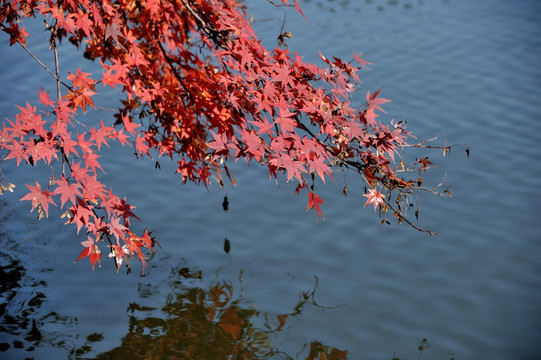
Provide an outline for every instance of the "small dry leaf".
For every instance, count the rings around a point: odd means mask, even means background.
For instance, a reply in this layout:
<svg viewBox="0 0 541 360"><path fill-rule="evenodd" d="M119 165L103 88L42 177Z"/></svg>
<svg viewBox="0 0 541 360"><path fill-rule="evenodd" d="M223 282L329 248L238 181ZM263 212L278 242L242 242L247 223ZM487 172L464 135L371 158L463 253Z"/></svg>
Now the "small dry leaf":
<svg viewBox="0 0 541 360"><path fill-rule="evenodd" d="M450 150L448 147L444 147L443 150L443 156L445 157L448 153Z"/></svg>
<svg viewBox="0 0 541 360"><path fill-rule="evenodd" d="M45 216L45 211L44 213L43 209L41 205L38 205L37 208L38 218L36 219L40 220L44 218Z"/></svg>

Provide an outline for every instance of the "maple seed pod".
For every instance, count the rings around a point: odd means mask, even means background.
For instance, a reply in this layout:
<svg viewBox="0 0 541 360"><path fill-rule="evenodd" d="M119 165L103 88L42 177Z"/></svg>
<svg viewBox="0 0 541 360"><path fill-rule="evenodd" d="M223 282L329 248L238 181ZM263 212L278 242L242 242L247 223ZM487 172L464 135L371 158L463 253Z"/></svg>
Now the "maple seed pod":
<svg viewBox="0 0 541 360"><path fill-rule="evenodd" d="M228 206L229 204L227 196L224 196L224 199L222 205L225 212L229 211L228 210Z"/></svg>
<svg viewBox="0 0 541 360"><path fill-rule="evenodd" d="M224 240L224 251L227 255L230 251L231 247L230 242L227 238L227 236Z"/></svg>
<svg viewBox="0 0 541 360"><path fill-rule="evenodd" d="M278 42L280 46L285 45L285 39L290 38L294 37L293 36L289 31L286 31L282 33L278 36Z"/></svg>
<svg viewBox="0 0 541 360"><path fill-rule="evenodd" d="M284 38L291 38L294 36L288 31L284 32L280 35Z"/></svg>

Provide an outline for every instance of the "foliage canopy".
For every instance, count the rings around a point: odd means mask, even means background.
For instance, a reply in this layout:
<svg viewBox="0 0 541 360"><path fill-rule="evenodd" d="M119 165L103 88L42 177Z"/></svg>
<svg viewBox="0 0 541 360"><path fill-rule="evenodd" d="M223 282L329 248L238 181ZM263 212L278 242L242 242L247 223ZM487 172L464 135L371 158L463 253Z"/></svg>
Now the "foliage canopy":
<svg viewBox="0 0 541 360"><path fill-rule="evenodd" d="M131 221L136 217L131 206L98 179L102 170L98 153L102 146L114 141L134 148L137 157L156 159L166 156L177 164L177 172L184 183L189 181L208 186L213 182L233 181L227 163L241 159L267 167L271 178L297 183L296 191L308 194L307 210L314 209L317 218L322 217L323 200L315 191L314 182L318 179L325 183L337 168L349 168L364 180L366 205L372 205L386 223L387 213L419 230L431 233L414 225L406 216L406 210L414 205L410 198L417 190L427 190L440 195L447 195L422 187L422 172L435 165L425 157L408 166L401 160L403 147L431 147L407 142L411 136L402 120L383 123L378 119L387 100L380 96L381 90L365 93L366 103L360 108L351 107L352 98L360 83L358 72L370 64L354 51L350 62L320 54L322 66L305 62L299 54L290 52L285 43L290 34L285 32L279 35L279 46L269 50L264 47L253 30L243 4L234 0L118 0L114 1L68 0L2 0L0 7L0 22L12 45L19 44L34 56L26 46L27 32L23 22L30 17L44 18L53 56L58 59L58 42L67 40L84 51L84 56L101 64L102 74L89 74L80 68L62 79L57 60L55 69L48 69L57 85L54 97L42 87L38 92L39 104L20 106L17 116L3 123L0 133L1 161L13 159L18 165L42 162L50 166L54 174L48 184L27 185L29 191L21 200L30 201L39 218L48 217L49 204L61 205L68 223L89 234L79 259L89 257L92 267L100 263L102 242L108 241L109 257L113 258L118 269L136 257L146 268L144 250L155 251L155 242L148 232L138 235L130 231ZM85 115L96 108L94 100L101 87L112 87L121 90L120 106L111 123L93 122ZM297 0L282 0L279 4L269 0L269 5L292 7L304 17ZM11 190L14 185L6 182L2 174L2 191ZM451 147L443 145L444 155Z"/></svg>

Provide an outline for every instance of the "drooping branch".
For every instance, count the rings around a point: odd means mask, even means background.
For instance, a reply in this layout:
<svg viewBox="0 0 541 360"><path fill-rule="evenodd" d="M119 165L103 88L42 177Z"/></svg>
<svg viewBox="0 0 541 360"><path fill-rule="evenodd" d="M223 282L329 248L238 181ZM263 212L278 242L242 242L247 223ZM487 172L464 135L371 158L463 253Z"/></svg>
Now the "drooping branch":
<svg viewBox="0 0 541 360"><path fill-rule="evenodd" d="M0 130L0 148L7 152L4 160L15 159L18 164L43 162L54 168L59 154L70 173L62 166L62 177L42 189L37 183L23 199L32 201L32 209L47 209L53 198L60 198L62 208L67 205L70 223L87 232L91 238L82 243L85 249L79 259L88 256L93 267L100 255L99 243L107 239L117 268L134 256L145 264L141 249L154 250L154 244L147 232L139 237L130 232L130 219L137 218L128 205L97 179L101 169L98 151L110 141L133 145L136 156L153 158L164 156L176 162L183 184L188 180L208 186L215 181L223 184L221 170L231 179L227 162L241 159L267 167L271 178L294 182L308 197L307 209L315 210L316 220L324 215L320 207L324 202L316 193L316 178L325 183L337 170L350 169L362 182L367 200L382 218L388 212L414 229L432 234L407 218L410 198L422 190L441 196L450 196L450 192L437 190L443 183L431 188L422 185L422 175L435 165L425 156L406 166L404 149L441 149L446 156L454 145L434 146L424 142L409 145L410 134L401 122L386 124L381 121L382 105L389 101L380 96L381 89L366 93L366 103L356 108L350 107L360 87L359 71L370 64L354 52L350 61L320 55L321 65L304 62L300 55L290 53L285 42L285 17L280 29L279 46L273 49L265 48L251 27L242 4L233 0L193 0L138 2L121 7L118 2L85 0L61 2L23 0L0 4L0 23L13 44L17 42L54 77L56 86L57 102L50 100L45 89L39 93L42 111L29 104ZM18 26L24 18L34 15L48 17L51 47L55 60L55 70L48 69L25 45L26 32ZM77 46L85 46L84 58L99 60L104 72L93 77L80 69L66 77L74 83L71 87L61 80L57 45L63 37ZM93 101L97 84L117 88L123 95L113 126L79 119L78 112L98 108ZM269 0L275 6L290 6L304 16L296 0L282 0L282 4ZM70 90L63 97L60 85Z"/></svg>

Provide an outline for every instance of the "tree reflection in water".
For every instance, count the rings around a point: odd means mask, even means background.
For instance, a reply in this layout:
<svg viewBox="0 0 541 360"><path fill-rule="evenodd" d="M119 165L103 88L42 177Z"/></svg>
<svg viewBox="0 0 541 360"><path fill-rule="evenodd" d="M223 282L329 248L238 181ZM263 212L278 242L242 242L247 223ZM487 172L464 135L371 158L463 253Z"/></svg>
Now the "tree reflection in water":
<svg viewBox="0 0 541 360"><path fill-rule="evenodd" d="M255 304L247 302L243 297L236 295L232 281L217 279L205 288L185 285L186 279L202 279L201 273L177 268L174 272L171 283L174 290L167 300L159 317L155 315L157 309L131 304L128 309L130 325L128 333L123 337L121 345L105 353L98 355L96 359L294 359L298 358L335 360L347 359L347 351L339 350L314 341L298 350L297 354L290 355L283 351L274 347L273 338L285 329L286 322L291 318L301 315L306 306L322 307L314 301L314 295L317 288L317 279L314 287L311 291L301 293L299 300L291 313L282 314L273 319L255 309ZM79 357L91 348L86 346L79 350ZM261 326L256 325L263 317L265 320Z"/></svg>
<svg viewBox="0 0 541 360"><path fill-rule="evenodd" d="M36 348L46 346L69 351L70 330L76 325L76 319L51 312L44 314L41 310L42 303L46 300L46 283L42 280L34 278L31 274L27 274L27 271L20 261L10 254L0 250L0 358L7 359L24 353L31 354ZM67 330L51 332L43 329L43 323L65 329ZM0 245L3 238L6 234L0 234Z"/></svg>
<svg viewBox="0 0 541 360"><path fill-rule="evenodd" d="M34 278L18 259L0 250L0 358L24 357L33 355L40 348L40 354L48 353L50 358L91 359L301 359L310 360L314 359L339 360L347 359L347 352L323 344L315 340L296 349L296 353L289 354L272 343L281 334L287 336L287 322L293 318L300 316L307 307L323 309L315 300L317 277L313 289L300 294L298 302L289 313L271 316L256 309L257 304L242 296L242 286L234 285L232 281L218 276L209 284L203 280L202 273L185 268L174 268L168 282L168 289L172 289L162 308L148 307L133 303L128 306L129 328L119 346L107 352L96 355L94 348L105 339L101 333L95 332L86 337L86 343L78 346L77 318L43 311L42 305L47 299L47 285L44 281ZM140 289L142 298L155 299L159 293L158 289L145 290L144 286ZM242 285L242 271L238 278Z"/></svg>

